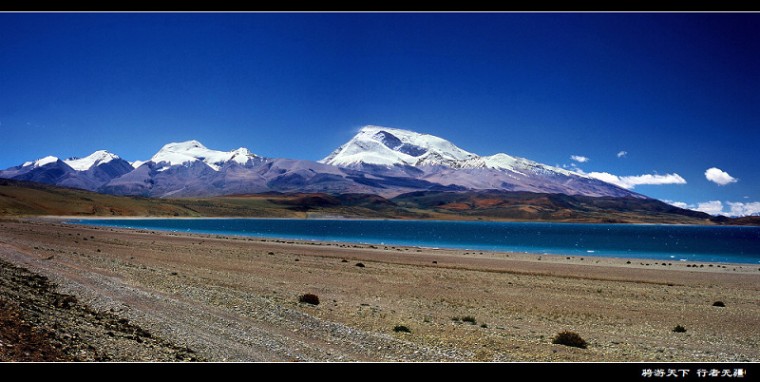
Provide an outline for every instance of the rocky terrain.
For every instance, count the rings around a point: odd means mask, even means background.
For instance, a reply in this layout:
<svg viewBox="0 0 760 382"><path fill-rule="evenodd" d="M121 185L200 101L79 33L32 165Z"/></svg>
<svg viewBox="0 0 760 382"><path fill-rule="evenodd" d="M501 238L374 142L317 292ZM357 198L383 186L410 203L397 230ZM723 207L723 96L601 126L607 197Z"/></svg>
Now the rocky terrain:
<svg viewBox="0 0 760 382"><path fill-rule="evenodd" d="M177 346L156 336L110 311L95 311L85 304L80 303L75 296L56 292L56 286L49 279L0 259L0 361L167 361L193 361L202 360L190 349Z"/></svg>

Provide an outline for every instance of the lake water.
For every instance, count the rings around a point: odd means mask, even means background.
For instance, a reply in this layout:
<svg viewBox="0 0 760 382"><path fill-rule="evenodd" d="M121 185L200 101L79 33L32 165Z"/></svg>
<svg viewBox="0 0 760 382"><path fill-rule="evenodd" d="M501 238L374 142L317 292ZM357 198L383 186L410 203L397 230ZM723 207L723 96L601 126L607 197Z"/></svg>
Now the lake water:
<svg viewBox="0 0 760 382"><path fill-rule="evenodd" d="M360 220L242 219L88 219L71 221L79 224L168 231L228 235L237 235L272 238L360 243L380 245L401 245L408 246L566 255L591 257L595 256L650 259L672 261L746 263L760 264L760 227L593 224L488 222Z"/></svg>

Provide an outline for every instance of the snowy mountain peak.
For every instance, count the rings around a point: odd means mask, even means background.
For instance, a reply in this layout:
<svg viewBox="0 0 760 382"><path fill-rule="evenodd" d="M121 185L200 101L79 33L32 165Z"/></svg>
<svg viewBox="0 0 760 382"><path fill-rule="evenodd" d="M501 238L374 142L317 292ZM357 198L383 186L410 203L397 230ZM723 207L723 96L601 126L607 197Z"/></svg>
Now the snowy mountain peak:
<svg viewBox="0 0 760 382"><path fill-rule="evenodd" d="M430 167L442 166L454 169L477 169L505 171L525 177L530 174L557 175L576 177L588 177L570 171L502 153L489 156L482 156L463 150L447 140L435 136L406 130L371 125L364 127L349 141L319 162L342 167L362 169L364 165L372 165L390 168L395 166Z"/></svg>
<svg viewBox="0 0 760 382"><path fill-rule="evenodd" d="M573 176L577 177L588 178L588 176L552 166L545 165L525 158L515 157L503 153L499 153L494 155L481 157L466 162L462 164L461 168L479 168L499 170L504 170L523 175L530 173L537 174L539 173L548 174L552 173L567 176Z"/></svg>
<svg viewBox="0 0 760 382"><path fill-rule="evenodd" d="M159 153L163 151L172 152L184 152L196 150L205 150L207 149L203 144L196 140L188 140L190 141L179 142L175 142L169 143L163 146Z"/></svg>
<svg viewBox="0 0 760 382"><path fill-rule="evenodd" d="M105 150L99 150L86 157L82 158L77 158L75 157L64 160L64 162L74 169L78 171L85 171L95 166L106 163L110 162L116 159L120 159L120 157Z"/></svg>
<svg viewBox="0 0 760 382"><path fill-rule="evenodd" d="M28 161L21 165L22 168L31 166L35 168L40 167L41 167L48 164L57 162L60 159L54 156L46 156L46 157L39 159L35 161Z"/></svg>
<svg viewBox="0 0 760 382"><path fill-rule="evenodd" d="M241 148L232 151L226 152L209 149L199 142L195 140L165 144L149 161L164 165L159 168L159 172L171 166L183 165L194 162L201 161L216 171L219 171L222 165L227 162L232 161L241 164L246 164L249 160L258 157L245 148Z"/></svg>
<svg viewBox="0 0 760 382"><path fill-rule="evenodd" d="M370 125L364 127L348 142L319 162L342 167L360 167L364 165L376 165L388 167L397 166L443 166L454 167L461 161L476 158L477 156L458 147L446 140L435 136L406 130Z"/></svg>

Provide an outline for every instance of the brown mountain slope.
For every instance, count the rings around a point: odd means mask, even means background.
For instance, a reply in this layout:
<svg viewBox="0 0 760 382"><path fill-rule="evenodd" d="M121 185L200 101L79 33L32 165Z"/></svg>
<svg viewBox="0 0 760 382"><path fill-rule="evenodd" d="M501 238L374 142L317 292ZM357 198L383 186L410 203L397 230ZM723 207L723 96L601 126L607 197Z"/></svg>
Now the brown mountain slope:
<svg viewBox="0 0 760 382"><path fill-rule="evenodd" d="M69 216L102 216L211 217L278 217L287 218L334 217L351 217L397 219L532 221L608 223L709 224L744 224L757 225L760 221L755 218L739 218L713 217L703 213L678 208L653 199L570 196L561 194L495 191L449 192L415 192L388 199L375 195L357 194L334 195L315 193L301 193L289 194L273 193L203 198L164 199L116 196L34 183L0 179L0 216L35 216L46 215Z"/></svg>
<svg viewBox="0 0 760 382"><path fill-rule="evenodd" d="M678 208L654 199L572 196L561 194L549 194L522 192L484 191L472 192L415 192L399 196L391 200L400 206L415 210L422 210L464 217L475 217L492 220L547 221L572 222L626 223L702 224L717 224L716 219L705 213ZM725 223L729 224L733 219L725 218Z"/></svg>
<svg viewBox="0 0 760 382"><path fill-rule="evenodd" d="M169 204L162 200L153 199L111 196L87 191L46 185L38 183L0 179L0 215L73 215L106 216L198 216L195 212L180 206Z"/></svg>

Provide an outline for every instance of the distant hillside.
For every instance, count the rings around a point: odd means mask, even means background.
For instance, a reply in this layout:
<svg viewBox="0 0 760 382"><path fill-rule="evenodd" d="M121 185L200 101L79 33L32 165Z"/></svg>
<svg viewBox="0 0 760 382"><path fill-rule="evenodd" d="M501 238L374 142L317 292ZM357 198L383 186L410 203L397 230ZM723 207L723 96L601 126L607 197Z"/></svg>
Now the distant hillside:
<svg viewBox="0 0 760 382"><path fill-rule="evenodd" d="M221 197L165 199L106 195L83 190L23 181L0 179L0 216L39 216L43 215L64 216L134 216L177 217L220 217L224 216L241 217L276 217L305 218L311 216L343 216L389 218L425 218L425 214L413 214L399 208L384 198L372 195L350 194L335 196L324 194L286 194L272 193Z"/></svg>
<svg viewBox="0 0 760 382"><path fill-rule="evenodd" d="M164 200L156 199L124 197L111 196L83 190L53 186L31 182L0 179L0 215L71 215L94 216L198 216L198 213L186 208L168 203Z"/></svg>
<svg viewBox="0 0 760 382"><path fill-rule="evenodd" d="M574 196L526 192L490 191L446 192L428 191L407 193L391 199L369 194L271 193L202 198L185 198L167 199L115 196L30 182L0 179L0 216L39 216L43 215L76 216L233 217L327 218L342 217L397 219L540 221L605 223L713 224L733 224L760 225L760 217L737 218L713 217L704 213L678 208L654 199Z"/></svg>
<svg viewBox="0 0 760 382"><path fill-rule="evenodd" d="M523 192L508 192L493 190L495 191L445 192L415 192L402 195L392 199L397 205L413 210L419 210L463 217L479 218L493 220L548 221L571 222L623 223L705 224L716 224L715 218L705 213L680 208L652 199L644 199L632 197L595 197ZM727 223L734 219L725 218Z"/></svg>

